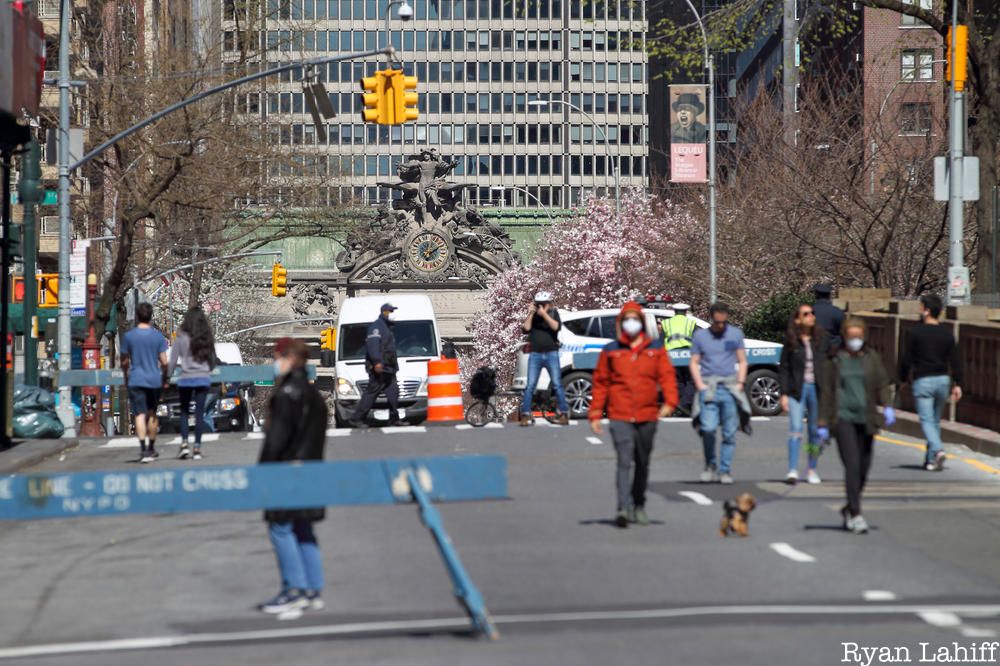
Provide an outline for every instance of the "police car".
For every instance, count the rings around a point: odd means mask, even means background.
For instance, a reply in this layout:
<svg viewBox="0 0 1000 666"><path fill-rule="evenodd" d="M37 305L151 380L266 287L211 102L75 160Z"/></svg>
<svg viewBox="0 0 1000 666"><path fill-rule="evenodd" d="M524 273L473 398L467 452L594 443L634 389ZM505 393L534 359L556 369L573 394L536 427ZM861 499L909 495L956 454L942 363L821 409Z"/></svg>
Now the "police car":
<svg viewBox="0 0 1000 666"><path fill-rule="evenodd" d="M575 312L559 312L563 325L559 333L562 379L573 418L585 418L590 405L592 386L592 373L598 354L603 347L616 337L616 320L620 309L600 309ZM782 344L748 339L745 343L749 368L746 385L747 394L755 414L765 416L780 414L780 387L778 369ZM667 308L645 308L647 334L662 339L662 323L675 314ZM520 350L512 388L523 391L527 382L528 355ZM672 363L677 367L687 366L690 354L688 349L670 351ZM543 390L549 388L549 375L543 371L536 389ZM692 317L699 328L708 328L708 322Z"/></svg>

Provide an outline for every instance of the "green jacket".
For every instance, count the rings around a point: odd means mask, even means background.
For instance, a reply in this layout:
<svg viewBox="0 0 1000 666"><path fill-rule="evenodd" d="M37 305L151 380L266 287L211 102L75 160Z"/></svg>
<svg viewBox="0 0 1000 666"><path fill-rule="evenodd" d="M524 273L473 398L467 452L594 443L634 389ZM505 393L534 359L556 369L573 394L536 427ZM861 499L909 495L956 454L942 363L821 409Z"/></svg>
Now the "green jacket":
<svg viewBox="0 0 1000 666"><path fill-rule="evenodd" d="M892 399L889 380L880 356L876 351L866 348L863 353L867 404L866 432L873 436L884 424L884 419L878 408L889 405ZM840 377L839 368L840 362L839 353L825 359L821 379L820 402L818 424L822 427L831 427L836 424L838 412L837 396Z"/></svg>

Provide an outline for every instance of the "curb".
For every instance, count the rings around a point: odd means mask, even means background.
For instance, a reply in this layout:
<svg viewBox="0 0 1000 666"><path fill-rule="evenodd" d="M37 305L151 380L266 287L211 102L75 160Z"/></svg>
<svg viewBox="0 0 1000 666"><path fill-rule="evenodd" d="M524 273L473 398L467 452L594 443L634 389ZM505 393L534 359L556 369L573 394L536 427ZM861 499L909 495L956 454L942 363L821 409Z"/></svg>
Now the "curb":
<svg viewBox="0 0 1000 666"><path fill-rule="evenodd" d="M947 444L958 444L963 445L975 452L994 457L1000 457L1000 434L987 430L943 420L941 424L943 442ZM918 419L915 414L904 412L896 412L900 417L892 427L886 430L894 433L919 439L923 439L923 433Z"/></svg>
<svg viewBox="0 0 1000 666"><path fill-rule="evenodd" d="M25 440L0 454L0 474L14 474L24 469L38 464L49 458L62 453L72 448L79 446L80 442L78 438L61 438L56 440Z"/></svg>

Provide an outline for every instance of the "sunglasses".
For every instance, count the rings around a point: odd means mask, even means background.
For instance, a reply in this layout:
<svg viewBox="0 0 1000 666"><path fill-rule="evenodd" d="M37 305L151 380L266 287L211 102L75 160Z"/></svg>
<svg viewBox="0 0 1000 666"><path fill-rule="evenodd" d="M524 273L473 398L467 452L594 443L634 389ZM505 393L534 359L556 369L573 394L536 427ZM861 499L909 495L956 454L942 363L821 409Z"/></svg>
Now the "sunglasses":
<svg viewBox="0 0 1000 666"><path fill-rule="evenodd" d="M808 310L810 311L806 311L800 312L800 316L804 317L805 316L814 316L814 314L815 314L813 310Z"/></svg>

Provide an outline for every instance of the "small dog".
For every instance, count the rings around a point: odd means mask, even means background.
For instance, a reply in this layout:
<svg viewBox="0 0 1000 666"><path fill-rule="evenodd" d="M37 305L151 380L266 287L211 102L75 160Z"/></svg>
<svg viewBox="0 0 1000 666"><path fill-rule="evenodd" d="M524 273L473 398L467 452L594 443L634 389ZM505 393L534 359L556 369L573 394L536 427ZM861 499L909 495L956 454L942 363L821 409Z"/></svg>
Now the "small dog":
<svg viewBox="0 0 1000 666"><path fill-rule="evenodd" d="M748 529L749 515L754 509L756 505L755 498L748 493L743 493L734 499L726 500L723 506L724 514L720 526L720 534L724 537L733 534L744 537L748 536Z"/></svg>

